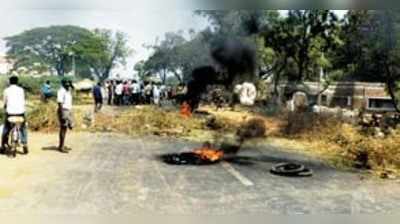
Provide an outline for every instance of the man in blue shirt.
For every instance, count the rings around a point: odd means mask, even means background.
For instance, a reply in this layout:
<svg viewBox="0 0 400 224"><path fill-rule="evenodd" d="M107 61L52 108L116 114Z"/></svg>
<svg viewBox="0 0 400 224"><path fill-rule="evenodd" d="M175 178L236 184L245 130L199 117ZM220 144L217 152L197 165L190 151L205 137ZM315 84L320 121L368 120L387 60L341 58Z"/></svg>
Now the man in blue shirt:
<svg viewBox="0 0 400 224"><path fill-rule="evenodd" d="M53 96L52 90L51 89L50 82L48 79L43 85L41 89L42 95L44 101L47 102L47 100Z"/></svg>
<svg viewBox="0 0 400 224"><path fill-rule="evenodd" d="M101 110L103 102L102 89L100 81L95 87L94 85L93 91L93 95L95 106L95 112L97 112Z"/></svg>

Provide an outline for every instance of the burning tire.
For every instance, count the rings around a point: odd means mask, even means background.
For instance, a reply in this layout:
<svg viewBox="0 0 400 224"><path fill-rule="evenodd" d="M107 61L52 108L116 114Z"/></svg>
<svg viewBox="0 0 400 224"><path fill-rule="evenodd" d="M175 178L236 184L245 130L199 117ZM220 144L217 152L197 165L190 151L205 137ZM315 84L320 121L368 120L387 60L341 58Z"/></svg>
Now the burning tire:
<svg viewBox="0 0 400 224"><path fill-rule="evenodd" d="M191 152L185 152L183 153L179 153L167 154L160 156L162 161L170 165L210 165L218 162L220 161L211 161L202 159L198 154Z"/></svg>
<svg viewBox="0 0 400 224"><path fill-rule="evenodd" d="M305 167L304 165L292 163L281 163L272 167L271 171L269 171L273 174L282 176L295 177L309 177L313 175L313 171L310 169Z"/></svg>

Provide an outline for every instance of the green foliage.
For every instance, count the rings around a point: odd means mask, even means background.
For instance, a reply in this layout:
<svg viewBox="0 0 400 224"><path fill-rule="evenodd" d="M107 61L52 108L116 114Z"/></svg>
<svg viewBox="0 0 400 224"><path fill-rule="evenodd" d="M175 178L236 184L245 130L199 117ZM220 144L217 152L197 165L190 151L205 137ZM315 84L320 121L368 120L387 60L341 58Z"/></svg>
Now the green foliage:
<svg viewBox="0 0 400 224"><path fill-rule="evenodd" d="M126 63L126 59L132 52L127 43L127 38L125 34L121 32L113 32L109 30L94 30L93 32L84 28L73 26L49 26L51 27L37 28L23 32L17 35L5 38L8 49L7 57L14 61L14 72L18 73L34 72L41 74L47 73L52 74L54 70L58 75L63 76L73 70L74 65L78 76L89 78L95 77L102 80L108 77L112 69L117 65Z"/></svg>
<svg viewBox="0 0 400 224"><path fill-rule="evenodd" d="M282 17L264 31L265 45L273 49L275 53L277 63L282 64L276 70L285 72L289 80L300 82L309 79L313 79L313 76L319 74L319 68L329 68L331 63L326 55L333 51L337 46L341 44L341 40L338 37L339 26L337 17L331 10L290 10L287 17ZM292 71L284 71L285 65L291 63Z"/></svg>
<svg viewBox="0 0 400 224"><path fill-rule="evenodd" d="M347 75L343 78L348 79L366 81L381 82L386 83L388 93L392 98L394 105L400 105L400 90L399 86L400 80L399 66L400 56L400 46L398 41L400 40L400 18L398 10L382 10L366 11L364 10L358 11L353 10L348 12L342 31L342 37L345 43L336 53L334 67L340 70L344 70ZM400 112L399 106L396 108Z"/></svg>
<svg viewBox="0 0 400 224"><path fill-rule="evenodd" d="M128 39L126 34L122 32L112 32L111 30L103 29L97 29L90 35L83 37L80 42L73 46L73 48L84 62L88 64L94 75L97 79L102 80L108 78L112 69L118 65L125 65L127 57L132 54L132 49L129 48L128 43Z"/></svg>
<svg viewBox="0 0 400 224"><path fill-rule="evenodd" d="M168 74L171 74L181 83L189 79L191 71L195 68L201 65L206 65L210 63L209 48L208 43L205 42L204 35L201 33L197 34L191 33L190 40L186 40L181 32L176 33L167 33L164 38L160 43L148 47L153 50L153 54L149 58L149 59L141 64L137 64L136 69L140 69L142 74L158 74L163 82L165 83L168 78Z"/></svg>
<svg viewBox="0 0 400 224"><path fill-rule="evenodd" d="M58 76L43 76L39 77L27 76L19 76L19 83L25 90L28 96L39 96L42 85L48 80L53 90L56 91L60 86L61 80L62 78ZM8 83L8 76L5 76L0 79L0 87L1 95L2 95L5 88L7 87Z"/></svg>
<svg viewBox="0 0 400 224"><path fill-rule="evenodd" d="M72 70L72 60L71 58L74 53L71 48L83 38L91 35L91 31L75 26L49 26L51 27L37 28L23 32L17 35L5 38L8 49L7 56L14 61L14 70L27 70L41 72L46 71L50 73L54 70L61 76Z"/></svg>

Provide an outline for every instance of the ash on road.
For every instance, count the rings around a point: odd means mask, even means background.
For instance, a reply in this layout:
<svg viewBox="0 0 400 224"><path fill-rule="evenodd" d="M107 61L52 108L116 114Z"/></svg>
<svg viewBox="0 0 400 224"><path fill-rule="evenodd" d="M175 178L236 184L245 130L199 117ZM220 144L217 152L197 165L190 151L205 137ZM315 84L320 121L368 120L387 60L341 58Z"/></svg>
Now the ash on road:
<svg viewBox="0 0 400 224"><path fill-rule="evenodd" d="M13 159L0 156L0 214L131 214L146 213L169 214L240 214L244 213L279 214L304 214L396 213L400 207L400 184L392 181L361 180L359 174L335 170L324 165L318 161L300 155L287 153L267 145L262 147L254 148L248 147L241 151L237 158L218 164L209 166L170 166L157 160L157 154L188 151L202 144L181 140L151 137L133 138L119 135L109 134L73 133L68 141L73 149L70 154L61 154L50 149L57 143L57 135L31 134L31 154ZM268 172L275 163L288 161L304 163L315 171L314 177L305 179L278 177Z"/></svg>

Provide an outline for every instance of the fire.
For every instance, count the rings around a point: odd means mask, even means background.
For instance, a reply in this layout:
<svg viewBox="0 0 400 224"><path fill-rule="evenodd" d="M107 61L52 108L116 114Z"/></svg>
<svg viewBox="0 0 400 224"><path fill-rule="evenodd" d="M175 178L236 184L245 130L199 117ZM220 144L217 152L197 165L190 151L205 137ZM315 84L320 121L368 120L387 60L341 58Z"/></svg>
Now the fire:
<svg viewBox="0 0 400 224"><path fill-rule="evenodd" d="M191 117L192 113L191 112L191 108L189 104L185 101L186 102L183 102L180 108L180 113L183 117L187 118Z"/></svg>
<svg viewBox="0 0 400 224"><path fill-rule="evenodd" d="M204 146L198 149L195 149L193 152L197 155L203 160L208 160L206 161L214 162L218 161L222 159L224 155L224 152L220 150L211 148L210 146L206 145L204 145Z"/></svg>

